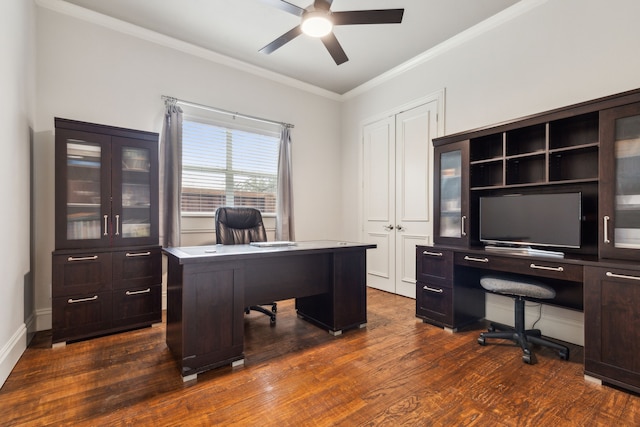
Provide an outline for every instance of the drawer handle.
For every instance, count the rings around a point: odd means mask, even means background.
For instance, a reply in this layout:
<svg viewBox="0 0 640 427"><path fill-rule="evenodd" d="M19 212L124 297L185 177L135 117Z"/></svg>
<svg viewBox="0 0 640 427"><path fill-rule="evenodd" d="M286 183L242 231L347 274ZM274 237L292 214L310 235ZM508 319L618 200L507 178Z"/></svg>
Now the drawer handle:
<svg viewBox="0 0 640 427"><path fill-rule="evenodd" d="M137 291L126 291L125 295L126 294L128 296L142 294L146 293L150 293L151 289L150 288L146 288L148 289Z"/></svg>
<svg viewBox="0 0 640 427"><path fill-rule="evenodd" d="M92 301L94 301L98 299L98 295L94 295L93 297L77 299L71 299L73 298L68 299L68 303L70 304L77 303Z"/></svg>
<svg viewBox="0 0 640 427"><path fill-rule="evenodd" d="M625 279L638 280L640 280L640 277L636 276L623 275L610 272L606 272L606 276L609 277Z"/></svg>
<svg viewBox="0 0 640 427"><path fill-rule="evenodd" d="M540 266L533 263L531 265L530 263L530 268L534 269L547 270L552 271L563 272L564 270L564 268L562 266L556 267Z"/></svg>
<svg viewBox="0 0 640 427"><path fill-rule="evenodd" d="M146 256L150 256L151 254L151 252L149 251L145 252L135 253L126 253L126 257L135 257Z"/></svg>
<svg viewBox="0 0 640 427"><path fill-rule="evenodd" d="M428 255L432 256L441 257L443 256L443 253L439 252L424 251L423 254L424 255Z"/></svg>
<svg viewBox="0 0 640 427"><path fill-rule="evenodd" d="M79 261L95 260L98 259L98 256L96 255L92 256L79 257L75 257L71 256L67 258L68 262Z"/></svg>
<svg viewBox="0 0 640 427"><path fill-rule="evenodd" d="M424 286L423 289L424 290L425 290L436 293L443 293L443 289L440 289L432 288L428 286Z"/></svg>
<svg viewBox="0 0 640 427"><path fill-rule="evenodd" d="M479 258L467 256L465 256L463 260L477 262L488 263L489 261L489 259L485 257L486 258Z"/></svg>

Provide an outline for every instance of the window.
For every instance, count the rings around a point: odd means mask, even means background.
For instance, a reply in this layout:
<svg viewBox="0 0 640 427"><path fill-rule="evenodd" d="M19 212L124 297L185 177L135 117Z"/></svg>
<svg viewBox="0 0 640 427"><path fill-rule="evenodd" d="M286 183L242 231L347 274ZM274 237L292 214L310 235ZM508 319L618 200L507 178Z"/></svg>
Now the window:
<svg viewBox="0 0 640 427"><path fill-rule="evenodd" d="M248 127L240 124L197 119L193 117L183 117L182 189L181 208L182 214L213 213L219 206L240 206L257 208L264 214L276 214L277 179L279 143L279 131Z"/></svg>

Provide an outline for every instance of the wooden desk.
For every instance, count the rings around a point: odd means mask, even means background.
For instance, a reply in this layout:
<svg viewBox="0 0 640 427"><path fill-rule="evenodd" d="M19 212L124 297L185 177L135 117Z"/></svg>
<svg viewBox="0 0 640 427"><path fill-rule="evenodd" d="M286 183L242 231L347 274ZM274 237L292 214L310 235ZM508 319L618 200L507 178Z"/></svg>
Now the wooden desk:
<svg viewBox="0 0 640 427"><path fill-rule="evenodd" d="M337 335L344 330L366 325L366 250L376 245L329 241L301 242L294 246L260 248L249 245L224 245L166 248L164 252L168 258L167 297L167 325L166 342L178 362L184 381L195 379L198 373L230 363L236 365L244 363L243 345L244 333L244 307L272 301L296 298L296 309L299 316Z"/></svg>
<svg viewBox="0 0 640 427"><path fill-rule="evenodd" d="M481 248L460 248L440 246L417 246L416 251L416 316L426 321L453 331L485 317L485 291L479 285L480 276L489 273L502 272L530 276L540 279L555 289L557 298L540 302L560 306L584 312L585 374L587 378L602 381L640 393L640 330L636 325L640 324L640 266L636 262L598 259L594 256L569 256L560 258L520 255L488 251Z"/></svg>

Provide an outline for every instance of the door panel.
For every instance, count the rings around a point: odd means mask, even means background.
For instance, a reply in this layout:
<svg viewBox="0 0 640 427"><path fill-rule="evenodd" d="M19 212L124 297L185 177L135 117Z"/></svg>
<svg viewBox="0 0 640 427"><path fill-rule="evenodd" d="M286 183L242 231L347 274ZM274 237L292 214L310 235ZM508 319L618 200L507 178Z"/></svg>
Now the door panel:
<svg viewBox="0 0 640 427"><path fill-rule="evenodd" d="M432 211L431 196L433 191L431 177L432 151L432 138L437 136L437 99L368 125L363 128L363 189L364 241L378 245L376 249L367 251L367 285L375 288L415 298L415 245L428 245L432 240Z"/></svg>
<svg viewBox="0 0 640 427"><path fill-rule="evenodd" d="M400 113L396 117L396 253L395 262L396 266L395 293L412 298L416 298L415 275L415 249L417 245L428 245L432 239L431 206L431 189L432 139L437 128L436 123L437 100Z"/></svg>
<svg viewBox="0 0 640 427"><path fill-rule="evenodd" d="M377 245L376 249L367 251L367 284L372 287L389 292L396 292L393 280L395 276L394 262L395 254L395 209L394 205L395 195L395 147L394 140L395 126L393 118L388 118L366 126L363 133L364 143L364 217L365 239L367 243L373 243Z"/></svg>

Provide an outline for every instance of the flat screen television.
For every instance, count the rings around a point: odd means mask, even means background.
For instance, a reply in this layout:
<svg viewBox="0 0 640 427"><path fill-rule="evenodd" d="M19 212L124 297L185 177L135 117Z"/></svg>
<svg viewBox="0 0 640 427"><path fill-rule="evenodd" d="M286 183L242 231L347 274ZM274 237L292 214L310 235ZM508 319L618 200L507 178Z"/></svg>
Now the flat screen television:
<svg viewBox="0 0 640 427"><path fill-rule="evenodd" d="M582 197L580 192L573 193L541 194L524 194L480 197L480 222L479 233L480 241L488 245L507 246L549 247L570 248L581 248Z"/></svg>

